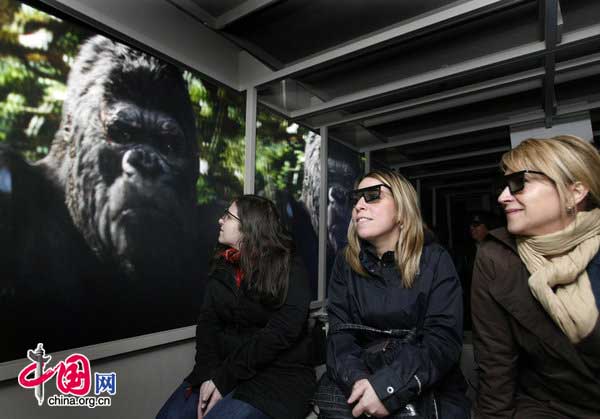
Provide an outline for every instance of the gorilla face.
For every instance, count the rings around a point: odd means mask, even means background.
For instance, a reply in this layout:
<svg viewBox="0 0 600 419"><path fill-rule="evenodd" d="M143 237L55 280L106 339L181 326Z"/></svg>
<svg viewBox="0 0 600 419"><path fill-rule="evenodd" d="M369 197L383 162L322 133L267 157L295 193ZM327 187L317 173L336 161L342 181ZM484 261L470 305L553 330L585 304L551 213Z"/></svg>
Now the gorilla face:
<svg viewBox="0 0 600 419"><path fill-rule="evenodd" d="M347 192L353 188L353 184L360 174L360 168L347 162L344 157L350 161L356 159L356 155L348 154L344 147L338 147L335 142L330 142L329 149L331 154L327 164L329 189L327 191L328 200L327 211L328 244L336 252L346 244L346 237L352 209L346 200ZM319 195L321 170L320 165L320 136L312 133L306 138L303 188L301 199L305 205L311 217L311 222L316 233L319 228Z"/></svg>
<svg viewBox="0 0 600 419"><path fill-rule="evenodd" d="M347 198L348 192L352 189L354 180L358 177L358 173L349 163L339 160L328 158L329 173L328 182L329 182L328 197L328 240L336 254L347 242L346 238L352 209L349 204Z"/></svg>
<svg viewBox="0 0 600 419"><path fill-rule="evenodd" d="M194 232L195 184L197 177L197 148L194 136L194 118L183 79L177 70L149 56L98 36L83 47L74 66L68 85L69 92L63 113L62 138L68 144L63 165L67 203L75 224L91 247L103 260L116 262L127 272L147 276L168 274L180 266L191 236ZM96 66L86 68L92 54Z"/></svg>
<svg viewBox="0 0 600 419"><path fill-rule="evenodd" d="M92 147L90 156L93 163L97 163L97 171L100 181L93 195L86 197L96 207L95 222L98 236L104 248L109 250L125 263L129 270L145 261L139 260L149 256L147 250L151 246L154 253L160 254L159 249L166 245L180 246L176 243L169 243L169 237L183 237L190 226L185 225L192 216L189 210L193 208L193 199L186 187L189 183L189 173L186 179L186 141L180 126L174 118L165 113L141 108L133 103L117 102L110 106L102 116L105 132L105 141Z"/></svg>
<svg viewBox="0 0 600 419"><path fill-rule="evenodd" d="M328 219L328 240L335 254L347 243L346 239L349 221L351 218L351 209L348 204L347 195L350 190L347 184L332 183L331 181L328 192L328 205L327 209Z"/></svg>

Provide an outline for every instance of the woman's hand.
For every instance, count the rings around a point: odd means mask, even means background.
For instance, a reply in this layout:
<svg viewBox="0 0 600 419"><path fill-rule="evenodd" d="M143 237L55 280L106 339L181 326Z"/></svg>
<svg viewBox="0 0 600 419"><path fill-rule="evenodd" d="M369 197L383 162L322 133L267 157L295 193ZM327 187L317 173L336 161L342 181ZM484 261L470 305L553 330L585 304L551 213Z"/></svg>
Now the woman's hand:
<svg viewBox="0 0 600 419"><path fill-rule="evenodd" d="M354 383L351 395L347 402L350 404L357 402L352 411L353 417L359 417L362 413L367 416L384 417L390 414L386 408L381 402L370 383L367 379L361 379Z"/></svg>
<svg viewBox="0 0 600 419"><path fill-rule="evenodd" d="M204 415L208 413L217 402L223 398L219 391L216 387L212 380L207 380L201 384L199 394L199 401L198 405L197 414L198 419L203 419Z"/></svg>

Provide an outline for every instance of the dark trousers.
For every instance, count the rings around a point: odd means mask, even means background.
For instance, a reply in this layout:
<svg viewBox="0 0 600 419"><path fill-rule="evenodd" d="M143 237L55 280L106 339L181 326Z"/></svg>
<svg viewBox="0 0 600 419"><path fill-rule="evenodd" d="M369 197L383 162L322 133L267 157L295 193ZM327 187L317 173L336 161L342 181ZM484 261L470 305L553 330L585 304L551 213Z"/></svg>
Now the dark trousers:
<svg viewBox="0 0 600 419"><path fill-rule="evenodd" d="M184 381L174 392L161 409L157 415L156 419L197 419L197 410L199 399L199 393L197 388L190 393L186 390L190 385ZM229 393L223 399L216 403L210 411L203 417L206 419L269 419L269 417L260 410L245 402L233 398L233 393Z"/></svg>

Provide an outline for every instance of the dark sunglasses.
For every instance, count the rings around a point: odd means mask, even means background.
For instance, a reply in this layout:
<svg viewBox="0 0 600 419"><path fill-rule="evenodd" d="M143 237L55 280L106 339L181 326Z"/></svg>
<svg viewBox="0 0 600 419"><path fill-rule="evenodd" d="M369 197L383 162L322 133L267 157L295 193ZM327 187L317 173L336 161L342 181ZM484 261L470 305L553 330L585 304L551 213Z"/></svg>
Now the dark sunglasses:
<svg viewBox="0 0 600 419"><path fill-rule="evenodd" d="M511 194L517 193L523 190L525 186L525 174L535 174L542 175L548 177L547 175L542 172L531 170L524 170L516 172L503 176L503 180L501 184L502 190L508 186Z"/></svg>
<svg viewBox="0 0 600 419"><path fill-rule="evenodd" d="M234 219L241 223L241 219L233 214L227 209L226 209L221 217L222 219L226 220L230 219Z"/></svg>
<svg viewBox="0 0 600 419"><path fill-rule="evenodd" d="M356 205L362 197L368 203L375 201L381 198L381 188L384 187L392 191L392 189L388 185L382 184L372 186L368 187L354 190L350 191L348 195L349 202L352 207L356 206Z"/></svg>

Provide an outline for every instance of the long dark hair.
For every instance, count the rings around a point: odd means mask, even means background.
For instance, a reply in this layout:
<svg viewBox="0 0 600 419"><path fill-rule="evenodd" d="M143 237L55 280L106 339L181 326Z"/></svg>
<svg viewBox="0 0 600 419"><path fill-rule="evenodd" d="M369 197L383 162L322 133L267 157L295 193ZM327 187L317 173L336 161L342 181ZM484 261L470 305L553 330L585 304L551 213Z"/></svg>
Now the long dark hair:
<svg viewBox="0 0 600 419"><path fill-rule="evenodd" d="M248 289L264 304L270 306L282 306L287 296L291 261L293 249L293 243L281 220L273 202L265 198L255 195L244 195L234 200L241 223L240 230L242 237L240 244L240 267L244 275L243 281L247 283Z"/></svg>

